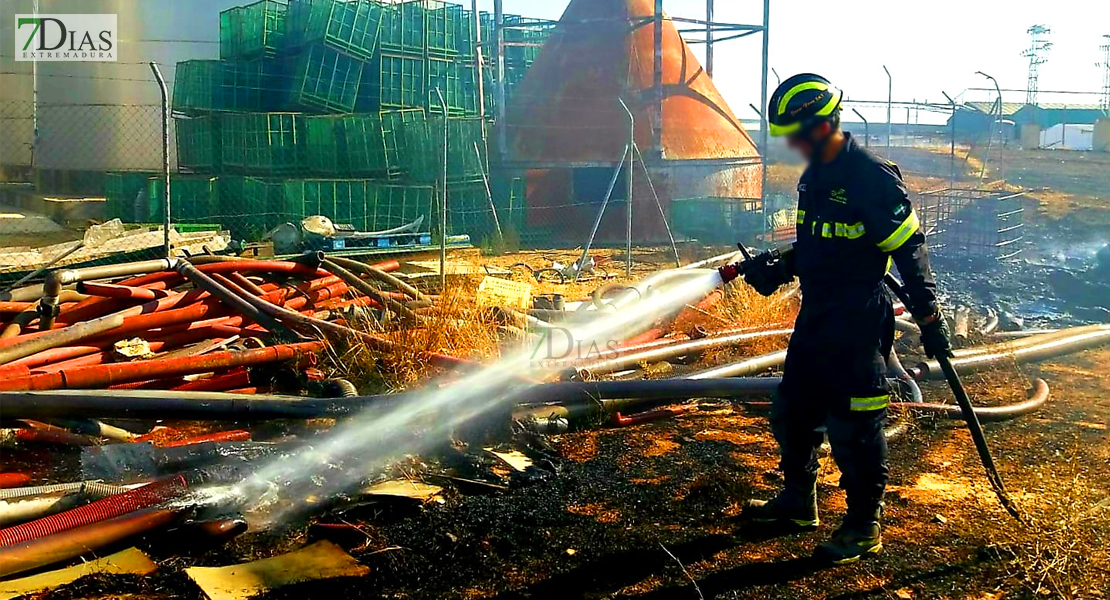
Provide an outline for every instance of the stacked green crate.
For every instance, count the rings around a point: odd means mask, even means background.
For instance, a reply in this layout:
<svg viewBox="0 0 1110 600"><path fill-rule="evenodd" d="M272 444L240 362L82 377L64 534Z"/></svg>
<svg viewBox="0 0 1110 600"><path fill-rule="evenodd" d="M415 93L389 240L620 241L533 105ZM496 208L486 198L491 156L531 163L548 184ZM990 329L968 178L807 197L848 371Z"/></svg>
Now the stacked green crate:
<svg viewBox="0 0 1110 600"><path fill-rule="evenodd" d="M410 177L412 165L411 156L427 151L427 137L421 125L427 120L423 109L408 109L410 110L386 111L380 114L383 144L385 153L385 160L391 179L405 179ZM417 135L409 135L413 131Z"/></svg>
<svg viewBox="0 0 1110 600"><path fill-rule="evenodd" d="M425 61L421 58L381 52L376 55L367 65L361 81L356 109L361 113L377 112L383 110L414 108L424 107L427 101Z"/></svg>
<svg viewBox="0 0 1110 600"><path fill-rule="evenodd" d="M363 61L324 45L314 44L302 50L297 59L290 82L289 104L290 108L328 112L351 112L355 109L364 66Z"/></svg>
<svg viewBox="0 0 1110 600"><path fill-rule="evenodd" d="M466 12L461 5L442 2L438 0L424 0L424 9L427 51L429 55L446 58L454 58L460 55L460 27L466 20Z"/></svg>
<svg viewBox="0 0 1110 600"><path fill-rule="evenodd" d="M268 58L256 58L256 59L228 62L224 64L223 99L227 110L251 112L264 110L280 106L282 99L279 90L283 81L279 69L280 61Z"/></svg>
<svg viewBox="0 0 1110 600"><path fill-rule="evenodd" d="M427 86L428 99L427 108L430 113L443 114L443 103L447 104L448 115L472 115L477 113L477 71L475 65L455 60L443 60L430 58L425 62L428 75Z"/></svg>
<svg viewBox="0 0 1110 600"><path fill-rule="evenodd" d="M310 116L305 119L305 158L308 171L315 174L337 176L350 171L344 124L345 120L342 116L329 115L327 116Z"/></svg>
<svg viewBox="0 0 1110 600"><path fill-rule="evenodd" d="M171 217L173 221L193 223L212 223L219 210L219 193L218 178L205 175L172 175L170 180L171 198ZM147 181L147 201L140 206L142 214L136 214L136 221L151 223L158 223L164 221L164 186L162 177L150 177Z"/></svg>
<svg viewBox="0 0 1110 600"><path fill-rule="evenodd" d="M389 177L390 166L387 160L383 124L381 116L377 114L362 114L344 117L342 127L348 167L351 173L360 176L376 176Z"/></svg>
<svg viewBox="0 0 1110 600"><path fill-rule="evenodd" d="M290 49L310 44L321 44L363 60L372 59L377 50L380 28L385 8L382 4L365 0L292 0L288 11L285 43Z"/></svg>
<svg viewBox="0 0 1110 600"><path fill-rule="evenodd" d="M218 171L220 167L220 138L219 119L217 115L188 118L174 118L176 136L177 160L180 168L196 172L211 172Z"/></svg>
<svg viewBox="0 0 1110 600"><path fill-rule="evenodd" d="M298 172L304 170L304 116L298 113L242 113L225 115L221 123L222 150L221 155L223 165L231 170L272 175Z"/></svg>
<svg viewBox="0 0 1110 600"><path fill-rule="evenodd" d="M465 234L470 236L473 241L477 242L496 234L496 223L492 215L489 195L485 184L481 182L475 183L456 183L448 185L448 231L450 235L456 235Z"/></svg>
<svg viewBox="0 0 1110 600"><path fill-rule="evenodd" d="M362 229L366 192L366 181L355 179L291 179L283 182L280 211L285 220L296 221L313 215L324 215L337 224L351 224L357 229Z"/></svg>
<svg viewBox="0 0 1110 600"><path fill-rule="evenodd" d="M104 183L105 210L107 219L117 218L124 222L135 222L136 206L145 193L148 179L156 174L145 172L110 172L105 174Z"/></svg>
<svg viewBox="0 0 1110 600"><path fill-rule="evenodd" d="M194 115L229 109L226 98L225 79L227 63L216 60L188 60L176 63L172 104L173 111L183 114Z"/></svg>
<svg viewBox="0 0 1110 600"><path fill-rule="evenodd" d="M435 188L431 186L401 185L372 182L367 182L366 203L363 207L364 220L360 224L359 230L368 231L381 231L401 226L412 222L423 216L425 231L434 218Z"/></svg>
<svg viewBox="0 0 1110 600"><path fill-rule="evenodd" d="M381 50L392 53L423 56L426 48L426 13L422 0L410 0L412 1L386 4L382 17L380 44Z"/></svg>
<svg viewBox="0 0 1110 600"><path fill-rule="evenodd" d="M231 8L220 13L220 59L233 60L275 55L282 46L285 29L285 19L288 7L285 2L274 0L262 0L252 4Z"/></svg>
<svg viewBox="0 0 1110 600"><path fill-rule="evenodd" d="M232 185L239 190L239 201L231 208L224 206L222 224L231 231L236 238L254 240L260 239L269 231L278 225L288 220L282 209L282 181L253 177L243 177L239 183Z"/></svg>

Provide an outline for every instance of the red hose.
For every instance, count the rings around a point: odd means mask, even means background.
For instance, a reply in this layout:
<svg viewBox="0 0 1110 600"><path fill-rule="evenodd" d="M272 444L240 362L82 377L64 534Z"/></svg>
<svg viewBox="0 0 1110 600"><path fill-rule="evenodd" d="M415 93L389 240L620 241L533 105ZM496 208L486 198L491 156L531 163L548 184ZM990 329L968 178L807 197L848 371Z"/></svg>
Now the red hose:
<svg viewBox="0 0 1110 600"><path fill-rule="evenodd" d="M151 301L166 297L171 294L163 290L158 290L151 288L126 286L114 284L91 282L82 282L77 285L79 292L104 298Z"/></svg>
<svg viewBox="0 0 1110 600"><path fill-rule="evenodd" d="M239 442L251 440L251 432L246 430L232 430L202 435L182 440L159 443L155 443L155 446L163 448L171 448L180 447L204 443L221 442Z"/></svg>
<svg viewBox="0 0 1110 600"><path fill-rule="evenodd" d="M0 547L12 546L68 530L117 517L157 505L180 495L188 486L184 476L177 475L123 493L110 496L83 506L16 526L0 530Z"/></svg>
<svg viewBox="0 0 1110 600"><path fill-rule="evenodd" d="M21 473L0 473L0 489L7 488L22 487L28 485L32 479L29 475Z"/></svg>
<svg viewBox="0 0 1110 600"><path fill-rule="evenodd" d="M237 369L237 370L207 378L189 382L170 388L175 391L223 391L240 387L248 386L250 383L250 375L248 369Z"/></svg>
<svg viewBox="0 0 1110 600"><path fill-rule="evenodd" d="M30 309L32 310L37 303L33 302L16 302L4 301L0 303L0 313L21 313Z"/></svg>
<svg viewBox="0 0 1110 600"><path fill-rule="evenodd" d="M284 361L307 356L320 351L326 345L322 342L304 342L236 352L215 352L209 354L171 359L156 359L114 364L97 365L53 372L10 377L0 381L0 391L67 389L88 389L103 388L115 385L157 379Z"/></svg>

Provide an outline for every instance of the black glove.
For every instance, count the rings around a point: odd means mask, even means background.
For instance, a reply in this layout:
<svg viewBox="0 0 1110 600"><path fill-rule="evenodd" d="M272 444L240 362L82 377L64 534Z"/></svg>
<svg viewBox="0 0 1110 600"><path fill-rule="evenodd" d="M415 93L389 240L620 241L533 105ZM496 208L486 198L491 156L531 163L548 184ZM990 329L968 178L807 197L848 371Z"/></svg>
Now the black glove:
<svg viewBox="0 0 1110 600"><path fill-rule="evenodd" d="M774 259L768 256L764 261L751 267L744 277L746 283L752 287L763 296L768 297L774 294L780 287L794 281L791 262L786 258Z"/></svg>
<svg viewBox="0 0 1110 600"><path fill-rule="evenodd" d="M953 353L950 341L950 331L946 321L942 314L938 312L923 320L917 321L921 331L921 340L926 356L930 358L936 358L940 356L952 357Z"/></svg>

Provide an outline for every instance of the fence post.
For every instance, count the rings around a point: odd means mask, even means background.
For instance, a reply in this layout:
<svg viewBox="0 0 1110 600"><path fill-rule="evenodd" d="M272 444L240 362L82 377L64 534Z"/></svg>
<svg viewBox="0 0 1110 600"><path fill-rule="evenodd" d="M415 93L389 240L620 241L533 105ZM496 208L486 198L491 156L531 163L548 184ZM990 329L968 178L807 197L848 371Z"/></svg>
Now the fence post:
<svg viewBox="0 0 1110 600"><path fill-rule="evenodd" d="M149 65L159 86L161 97L162 152L163 204L163 218L164 248L165 258L172 258L172 245L170 236L171 218L171 203L169 149L169 117L168 94L165 82L156 63L152 60Z"/></svg>
<svg viewBox="0 0 1110 600"><path fill-rule="evenodd" d="M447 227L448 197L447 189L448 185L448 160L449 144L448 107L441 90L438 86L435 90L442 108L444 120L443 131L443 160L440 232L441 236L440 249L440 267L441 293L447 294L446 282L446 261Z"/></svg>

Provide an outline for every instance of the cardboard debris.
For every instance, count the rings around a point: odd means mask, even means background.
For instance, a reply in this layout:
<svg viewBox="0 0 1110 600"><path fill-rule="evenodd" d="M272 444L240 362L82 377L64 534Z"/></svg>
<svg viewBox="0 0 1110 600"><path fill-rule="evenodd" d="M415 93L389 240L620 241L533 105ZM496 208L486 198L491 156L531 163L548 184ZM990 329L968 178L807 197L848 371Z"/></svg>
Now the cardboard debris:
<svg viewBox="0 0 1110 600"><path fill-rule="evenodd" d="M431 501L443 491L441 487L420 482L402 479L383 482L375 484L364 489L362 493L369 496L383 496L409 498L423 502Z"/></svg>
<svg viewBox="0 0 1110 600"><path fill-rule="evenodd" d="M125 358L135 359L152 357L154 354L146 340L137 337L127 340L122 340L115 342L114 349L116 353Z"/></svg>
<svg viewBox="0 0 1110 600"><path fill-rule="evenodd" d="M479 285L476 297L476 302L479 306L500 307L509 307L521 310L527 310L531 305L531 297L532 289L531 285L525 282L519 282L490 276L486 276Z"/></svg>
<svg viewBox="0 0 1110 600"><path fill-rule="evenodd" d="M210 600L243 600L289 584L340 577L359 577L369 573L369 568L358 563L355 559L331 542L321 541L294 552L266 559L224 567L193 567L185 570L186 574L199 586Z"/></svg>
<svg viewBox="0 0 1110 600"><path fill-rule="evenodd" d="M0 600L6 600L21 596L43 592L72 582L82 577L93 574L127 574L145 576L155 571L158 567L144 553L134 547L102 558L63 569L43 573L23 578L0 582Z"/></svg>
<svg viewBox="0 0 1110 600"><path fill-rule="evenodd" d="M491 448L484 449L493 455L510 467L521 472L534 465L533 461L529 457L518 451L502 452L495 451Z"/></svg>

